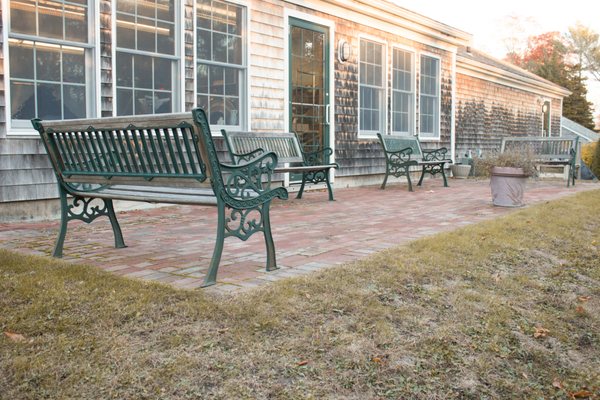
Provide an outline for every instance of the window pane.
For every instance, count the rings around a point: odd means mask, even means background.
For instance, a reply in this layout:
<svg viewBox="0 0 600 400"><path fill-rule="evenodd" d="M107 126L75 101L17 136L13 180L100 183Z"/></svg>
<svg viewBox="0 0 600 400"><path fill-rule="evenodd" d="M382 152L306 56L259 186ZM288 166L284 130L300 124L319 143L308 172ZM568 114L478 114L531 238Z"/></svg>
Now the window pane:
<svg viewBox="0 0 600 400"><path fill-rule="evenodd" d="M134 14L135 12L135 6L136 0L118 0L117 2L116 0L117 6L117 11L125 12L127 13Z"/></svg>
<svg viewBox="0 0 600 400"><path fill-rule="evenodd" d="M224 119L224 102L222 97L210 96L210 115L209 120L211 124L224 125L225 120Z"/></svg>
<svg viewBox="0 0 600 400"><path fill-rule="evenodd" d="M226 3L218 1L213 1L213 30L221 32L227 32L227 7Z"/></svg>
<svg viewBox="0 0 600 400"><path fill-rule="evenodd" d="M197 41L197 58L205 60L211 60L211 53L212 55L211 44L212 40L211 39L212 36L210 31L204 30L198 30Z"/></svg>
<svg viewBox="0 0 600 400"><path fill-rule="evenodd" d="M124 89L117 89L117 115L121 116L122 115L133 115L133 91Z"/></svg>
<svg viewBox="0 0 600 400"><path fill-rule="evenodd" d="M34 79L34 61L33 42L25 41L11 41L9 47L10 69L10 73L12 78Z"/></svg>
<svg viewBox="0 0 600 400"><path fill-rule="evenodd" d="M170 0L157 0L157 18L164 21L168 21L173 22L175 19L174 1Z"/></svg>
<svg viewBox="0 0 600 400"><path fill-rule="evenodd" d="M133 64L132 66L133 59L132 55L121 52L116 52L116 77L117 85L122 86L133 87Z"/></svg>
<svg viewBox="0 0 600 400"><path fill-rule="evenodd" d="M135 55L134 58L134 82L136 88L153 88L153 81L152 66L152 58L147 56Z"/></svg>
<svg viewBox="0 0 600 400"><path fill-rule="evenodd" d="M64 100L64 119L84 118L86 115L86 105L85 86L65 85L64 88L63 98Z"/></svg>
<svg viewBox="0 0 600 400"><path fill-rule="evenodd" d="M154 113L158 114L161 113L168 113L172 112L172 97L171 93L163 92L156 92L155 105Z"/></svg>
<svg viewBox="0 0 600 400"><path fill-rule="evenodd" d="M27 82L12 81L10 86L11 90L11 119L21 119L28 120L35 117L35 108L34 87L33 83Z"/></svg>
<svg viewBox="0 0 600 400"><path fill-rule="evenodd" d="M172 83L171 74L172 76L171 66L172 64L170 60L156 58L154 61L154 89L161 90L166 90L170 91L172 88Z"/></svg>
<svg viewBox="0 0 600 400"><path fill-rule="evenodd" d="M44 7L37 7L39 23L39 35L45 37L59 39L63 39L63 4L56 1L48 1L44 3Z"/></svg>
<svg viewBox="0 0 600 400"><path fill-rule="evenodd" d="M224 71L222 67L218 67L214 66L209 69L210 73L209 77L210 87L210 94L217 94L224 95Z"/></svg>
<svg viewBox="0 0 600 400"><path fill-rule="evenodd" d="M84 51L79 49L63 49L63 79L65 82L80 83L85 83L85 58Z"/></svg>
<svg viewBox="0 0 600 400"><path fill-rule="evenodd" d="M218 33L213 33L213 49L212 60L220 62L227 62L227 35Z"/></svg>
<svg viewBox="0 0 600 400"><path fill-rule="evenodd" d="M158 22L157 33L157 51L162 54L175 55L175 38L174 34L175 28L174 24Z"/></svg>
<svg viewBox="0 0 600 400"><path fill-rule="evenodd" d="M135 40L135 18L132 16L120 14L117 14L117 46L123 48L136 49Z"/></svg>
<svg viewBox="0 0 600 400"><path fill-rule="evenodd" d="M199 66L198 64L197 75L198 73L197 82L197 91L200 93L207 94L209 89L208 81L208 74L209 68L207 65L201 64Z"/></svg>
<svg viewBox="0 0 600 400"><path fill-rule="evenodd" d="M239 96L239 83L238 79L239 71L233 68L225 68L225 94L231 96Z"/></svg>
<svg viewBox="0 0 600 400"><path fill-rule="evenodd" d="M233 64L242 65L242 45L240 37L234 37L230 36L228 42L228 59L229 63Z"/></svg>
<svg viewBox="0 0 600 400"><path fill-rule="evenodd" d="M198 28L201 28L209 30L212 29L211 16L211 0L197 0L197 24Z"/></svg>
<svg viewBox="0 0 600 400"><path fill-rule="evenodd" d="M62 103L61 86L58 84L41 83L37 85L37 104L38 110L37 117L41 119L53 120L56 119L62 119L61 106Z"/></svg>
<svg viewBox="0 0 600 400"><path fill-rule="evenodd" d="M11 15L10 22L11 26L10 27L12 32L32 35L36 35L36 23L35 2L31 0L25 1L11 0L10 5Z"/></svg>
<svg viewBox="0 0 600 400"><path fill-rule="evenodd" d="M156 51L156 29L154 20L146 19L142 18L138 18L137 27L137 49L145 51L154 52Z"/></svg>
<svg viewBox="0 0 600 400"><path fill-rule="evenodd" d="M226 119L225 123L228 125L238 125L239 121L239 103L238 98L228 99L226 106Z"/></svg>
<svg viewBox="0 0 600 400"><path fill-rule="evenodd" d="M78 6L71 4L65 4L65 39L80 42L87 42L88 34L88 24L87 7Z"/></svg>
<svg viewBox="0 0 600 400"><path fill-rule="evenodd" d="M148 114L152 114L154 109L153 100L153 95L152 91L135 90L134 93L135 115Z"/></svg>
<svg viewBox="0 0 600 400"><path fill-rule="evenodd" d="M43 45L38 44L36 49L37 63L36 67L37 75L37 79L41 80L56 81L60 81L60 47L52 45Z"/></svg>

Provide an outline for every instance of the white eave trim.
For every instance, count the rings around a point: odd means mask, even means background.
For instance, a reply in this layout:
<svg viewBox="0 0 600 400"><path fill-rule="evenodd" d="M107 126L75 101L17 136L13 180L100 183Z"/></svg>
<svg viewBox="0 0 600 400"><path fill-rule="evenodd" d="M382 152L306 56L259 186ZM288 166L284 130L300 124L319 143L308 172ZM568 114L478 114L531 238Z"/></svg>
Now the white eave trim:
<svg viewBox="0 0 600 400"><path fill-rule="evenodd" d="M286 0L287 3L292 4L346 19L364 25L369 25L393 34L398 34L398 28L415 33L407 36L405 32L401 34L410 39L443 49L453 51L453 47L471 45L472 35L401 7L391 2L380 0L365 1L359 0ZM367 24L366 18L371 18L392 25L395 29L386 28L380 24Z"/></svg>
<svg viewBox="0 0 600 400"><path fill-rule="evenodd" d="M571 94L569 90L563 88L550 82L546 82L514 73L483 63L470 59L457 54L457 73L458 73L505 85L510 87L536 93L542 95L554 95L562 98Z"/></svg>

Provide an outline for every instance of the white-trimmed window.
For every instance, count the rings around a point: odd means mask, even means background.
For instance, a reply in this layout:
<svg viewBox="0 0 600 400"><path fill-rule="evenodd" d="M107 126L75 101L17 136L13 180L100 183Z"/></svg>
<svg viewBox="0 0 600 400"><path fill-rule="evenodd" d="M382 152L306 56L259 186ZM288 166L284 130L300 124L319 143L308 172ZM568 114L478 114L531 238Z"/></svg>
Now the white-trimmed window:
<svg viewBox="0 0 600 400"><path fill-rule="evenodd" d="M241 128L245 115L245 93L247 70L245 58L246 35L245 18L246 8L236 4L218 0L197 0L196 5L197 28L196 33L197 50L196 54L197 64L197 105L205 110L210 123L222 128Z"/></svg>
<svg viewBox="0 0 600 400"><path fill-rule="evenodd" d="M368 136L373 136L377 133L385 133L385 113L386 109L385 105L384 66L384 44L364 39L360 39L359 90L359 103L360 107L359 124L359 130L361 135Z"/></svg>
<svg viewBox="0 0 600 400"><path fill-rule="evenodd" d="M9 103L11 128L31 130L30 119L36 117L43 119L68 119L89 117L93 110L93 53L90 2L86 0L9 0L10 9L8 41L9 77L10 92Z"/></svg>
<svg viewBox="0 0 600 400"><path fill-rule="evenodd" d="M419 105L420 123L419 137L424 138L439 138L440 134L440 59L421 54L420 65L420 101Z"/></svg>
<svg viewBox="0 0 600 400"><path fill-rule="evenodd" d="M179 111L176 99L178 57L176 27L176 0L116 0L116 52L115 63L116 95L116 111L118 115L158 114Z"/></svg>
<svg viewBox="0 0 600 400"><path fill-rule="evenodd" d="M391 128L392 134L411 135L414 133L414 73L414 53L394 47L392 61L392 81Z"/></svg>

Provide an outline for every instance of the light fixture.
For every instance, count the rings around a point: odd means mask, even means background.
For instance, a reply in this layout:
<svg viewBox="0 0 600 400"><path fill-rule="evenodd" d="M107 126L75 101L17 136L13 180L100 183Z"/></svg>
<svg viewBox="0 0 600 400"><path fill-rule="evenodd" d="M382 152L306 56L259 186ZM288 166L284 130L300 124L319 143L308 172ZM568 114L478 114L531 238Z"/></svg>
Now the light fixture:
<svg viewBox="0 0 600 400"><path fill-rule="evenodd" d="M338 56L340 60L340 61L345 62L349 60L351 56L352 50L351 45L345 40L340 40L338 44Z"/></svg>
<svg viewBox="0 0 600 400"><path fill-rule="evenodd" d="M548 113L549 109L549 104L548 102L544 102L542 106L542 113L544 114Z"/></svg>

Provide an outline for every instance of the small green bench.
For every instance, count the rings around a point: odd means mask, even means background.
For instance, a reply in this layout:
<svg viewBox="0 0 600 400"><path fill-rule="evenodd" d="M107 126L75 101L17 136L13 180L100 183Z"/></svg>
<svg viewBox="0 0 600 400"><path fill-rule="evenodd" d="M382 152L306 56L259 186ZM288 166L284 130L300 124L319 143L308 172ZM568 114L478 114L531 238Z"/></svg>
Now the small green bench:
<svg viewBox="0 0 600 400"><path fill-rule="evenodd" d="M275 167L275 173L295 173L302 174L302 179L297 198L301 199L306 183L315 184L326 183L330 201L334 200L333 192L329 176L329 170L338 168L338 163L327 163L333 152L331 148L326 147L314 152L303 152L296 133L250 132L243 132L239 131L231 132L221 130L232 161L235 164L252 159L265 152L274 152L278 158L278 162L287 165Z"/></svg>
<svg viewBox="0 0 600 400"><path fill-rule="evenodd" d="M575 183L577 169L576 162L578 142L579 138L545 137L535 136L537 137L503 137L501 145L501 153L512 151L523 152L530 152L535 159L537 165L562 166L568 168L567 175L567 187Z"/></svg>
<svg viewBox="0 0 600 400"><path fill-rule="evenodd" d="M386 159L386 170L384 180L381 186L381 190L385 188L389 175L396 177L406 176L408 181L409 191L413 191L409 170L414 166L421 166L421 175L417 185L421 186L425 173L434 176L440 173L443 177L444 187L448 187L447 179L445 173L445 164L453 163L451 159L447 158L448 151L445 147L431 150L422 150L418 138L414 136L406 136L382 135L378 133L377 135L383 148Z"/></svg>
<svg viewBox="0 0 600 400"><path fill-rule="evenodd" d="M286 199L288 195L285 188L269 189L269 183L278 159L274 153L266 153L249 162L233 166L219 162L205 113L199 108L190 113L135 116L108 118L53 121L32 120L33 127L39 132L51 161L57 179L61 205L61 227L52 256L61 258L68 221L77 220L89 223L101 216L109 217L117 248L126 248L113 206L114 199L144 202L216 206L218 210L218 223L216 241L209 269L205 278L204 287L215 283L225 238L233 236L245 241L255 232L263 232L267 251L266 269L270 271L277 268L269 214L271 200L275 198Z"/></svg>

